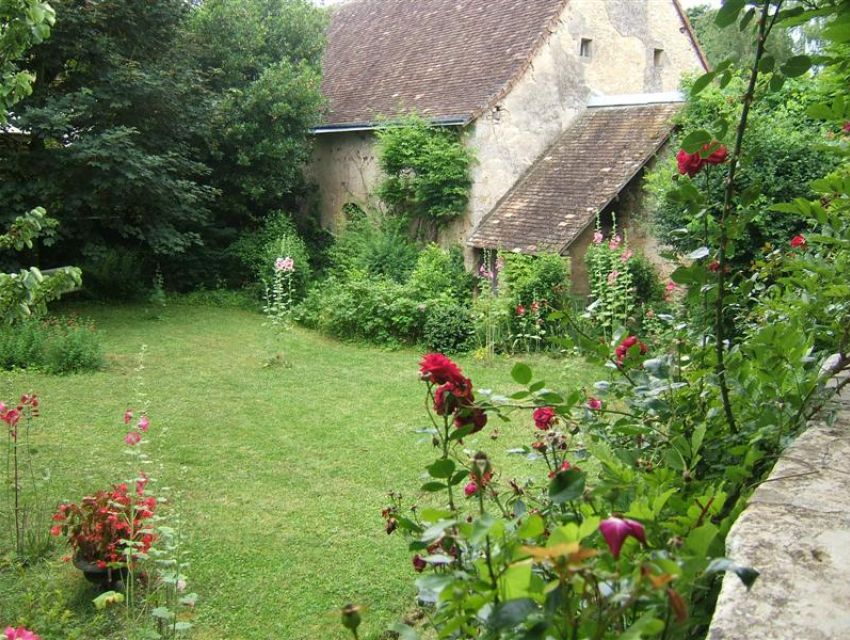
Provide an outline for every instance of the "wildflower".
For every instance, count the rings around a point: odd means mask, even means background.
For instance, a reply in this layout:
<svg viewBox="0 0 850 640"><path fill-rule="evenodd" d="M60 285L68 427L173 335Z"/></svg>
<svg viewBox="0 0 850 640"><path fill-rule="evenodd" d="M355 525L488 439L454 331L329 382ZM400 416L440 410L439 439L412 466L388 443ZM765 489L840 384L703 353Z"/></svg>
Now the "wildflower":
<svg viewBox="0 0 850 640"><path fill-rule="evenodd" d="M553 407L540 407L533 412L533 417L536 428L545 431L551 428L556 418L556 417Z"/></svg>
<svg viewBox="0 0 850 640"><path fill-rule="evenodd" d="M603 241L604 237L602 232L598 230L594 233L593 238L593 244L601 244Z"/></svg>
<svg viewBox="0 0 850 640"><path fill-rule="evenodd" d="M644 343L638 340L638 338L634 336L628 336L615 348L615 352L617 363L621 365L623 362L630 349L636 345L639 345L640 353L645 355L648 351L648 349Z"/></svg>
<svg viewBox="0 0 850 640"><path fill-rule="evenodd" d="M124 439L125 443L130 446L134 446L138 444L141 440L141 434L137 431L134 430L127 433Z"/></svg>
<svg viewBox="0 0 850 640"><path fill-rule="evenodd" d="M478 486L476 482L470 481L464 488L464 492L467 497L471 497L477 494L478 490Z"/></svg>
<svg viewBox="0 0 850 640"><path fill-rule="evenodd" d="M426 568L427 564L423 558L417 553L412 559L413 568L417 573L421 573Z"/></svg>
<svg viewBox="0 0 850 640"><path fill-rule="evenodd" d="M609 241L609 249L613 251L618 249L622 242L622 238L619 234L615 234Z"/></svg>
<svg viewBox="0 0 850 640"><path fill-rule="evenodd" d="M586 404L587 408L594 411L598 411L602 409L602 401L596 398L592 397L588 399Z"/></svg>
<svg viewBox="0 0 850 640"><path fill-rule="evenodd" d="M142 416L138 423L138 429L143 432L147 432L149 428L149 418L146 416Z"/></svg>
<svg viewBox="0 0 850 640"><path fill-rule="evenodd" d="M462 374L459 368L453 361L442 354L436 353L430 353L425 355L420 363L420 376L422 379L435 384L442 385L450 382L459 386L463 386L467 380Z"/></svg>
<svg viewBox="0 0 850 640"><path fill-rule="evenodd" d="M789 245L793 248L805 248L807 245L807 241L803 235L795 235L791 240Z"/></svg>
<svg viewBox="0 0 850 640"><path fill-rule="evenodd" d="M626 538L631 536L646 545L645 531L642 524L634 520L611 517L600 523L599 529L615 559L619 558L620 552Z"/></svg>

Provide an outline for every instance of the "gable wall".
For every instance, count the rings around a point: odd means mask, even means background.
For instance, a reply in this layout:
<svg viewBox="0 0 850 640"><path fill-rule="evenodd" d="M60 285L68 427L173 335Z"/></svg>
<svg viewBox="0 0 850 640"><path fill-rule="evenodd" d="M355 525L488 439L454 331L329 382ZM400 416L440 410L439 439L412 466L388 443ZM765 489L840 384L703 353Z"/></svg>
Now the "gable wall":
<svg viewBox="0 0 850 640"><path fill-rule="evenodd" d="M463 242L480 221L585 107L591 96L665 92L678 90L681 73L702 70L699 57L671 0L570 0L555 31L535 56L526 72L502 100L474 123L468 140L479 160L473 169L473 186L469 215L450 230L447 241ZM581 38L591 39L591 55L588 59L579 55ZM654 49L662 49L661 65L655 66Z"/></svg>

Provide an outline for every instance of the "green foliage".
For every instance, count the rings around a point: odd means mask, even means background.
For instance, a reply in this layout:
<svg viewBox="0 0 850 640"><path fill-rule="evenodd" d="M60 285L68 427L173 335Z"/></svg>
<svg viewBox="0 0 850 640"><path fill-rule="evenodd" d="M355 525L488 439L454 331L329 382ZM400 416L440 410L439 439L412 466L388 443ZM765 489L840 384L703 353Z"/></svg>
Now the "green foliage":
<svg viewBox="0 0 850 640"><path fill-rule="evenodd" d="M505 294L509 296L512 303L529 306L535 301L546 304L555 309L561 309L567 297L569 286L569 260L556 254L542 254L535 256L510 252L504 252L499 255L505 261L499 284L505 288Z"/></svg>
<svg viewBox="0 0 850 640"><path fill-rule="evenodd" d="M32 72L20 69L19 63L31 46L42 43L49 37L51 28L55 22L55 12L49 3L38 0L3 0L0 4L0 125L6 124L10 109L19 101L30 94L35 77Z"/></svg>
<svg viewBox="0 0 850 640"><path fill-rule="evenodd" d="M374 276L385 276L399 283L405 282L416 264L418 252L415 244L407 236L407 224L402 220L378 213L362 214L355 215L345 223L329 253L329 273L341 278L347 271L359 270Z"/></svg>
<svg viewBox="0 0 850 640"><path fill-rule="evenodd" d="M446 354L463 353L470 351L475 345L476 329L469 308L458 304L435 302L426 307L426 318L423 330L422 343L429 350Z"/></svg>
<svg viewBox="0 0 850 640"><path fill-rule="evenodd" d="M146 289L142 257L138 253L114 248L96 246L85 256L82 265L82 271L85 277L85 288L87 292L96 297L105 299L132 300L140 298Z"/></svg>
<svg viewBox="0 0 850 640"><path fill-rule="evenodd" d="M379 164L385 176L378 188L378 195L392 212L406 218L413 218L434 223L439 227L464 214L467 206L471 184L469 169L472 162L472 156L457 132L450 129L430 126L420 118L411 118L399 126L388 126L379 130Z"/></svg>
<svg viewBox="0 0 850 640"><path fill-rule="evenodd" d="M806 113L821 97L807 80L787 80L781 88L765 95L751 110L745 150L737 178L741 192L749 195L744 202L740 223L744 232L735 244L731 259L737 268L748 269L765 245L779 246L804 228L803 221L769 211L769 203L813 196L809 183L837 166L834 157L819 150L824 138L823 127ZM676 200L677 189L675 159L658 163L646 176L646 188L655 204L653 219L659 239L686 254L700 247L692 238L704 236L705 217L688 215L681 200ZM711 137L731 147L735 128L728 126L741 114L741 102L738 97L745 87L743 77L737 73L723 90L715 86L708 87L689 102L681 117L682 130L707 129L715 132ZM707 189L706 195L716 201L722 198L723 182L722 167L710 167L691 180L696 187ZM672 148L677 149L682 138L674 137Z"/></svg>
<svg viewBox="0 0 850 640"><path fill-rule="evenodd" d="M466 301L470 297L473 286L473 277L465 270L462 252L459 247L452 247L448 252L434 244L429 244L420 252L415 266L407 283L412 296L423 300L443 297L458 302Z"/></svg>
<svg viewBox="0 0 850 640"><path fill-rule="evenodd" d="M52 374L64 374L97 370L104 365L104 350L100 339L91 322L72 318L59 317L40 320L33 319L22 321L13 326L0 326L0 368L8 370L13 369L34 369Z"/></svg>
<svg viewBox="0 0 850 640"><path fill-rule="evenodd" d="M250 280L262 295L273 274L275 260L280 257L292 257L296 268L292 273L292 290L293 300L298 301L305 295L311 277L310 258L305 242L301 238L290 216L282 211L274 211L265 220L261 227L256 231L242 234L237 242L231 247L231 251L238 257L243 266L250 274Z"/></svg>

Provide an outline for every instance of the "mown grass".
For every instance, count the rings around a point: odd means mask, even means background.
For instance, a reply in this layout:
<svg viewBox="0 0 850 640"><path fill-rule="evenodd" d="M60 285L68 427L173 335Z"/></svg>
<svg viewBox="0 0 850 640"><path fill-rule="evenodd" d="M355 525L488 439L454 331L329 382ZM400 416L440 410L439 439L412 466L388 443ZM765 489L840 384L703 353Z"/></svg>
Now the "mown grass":
<svg viewBox="0 0 850 640"><path fill-rule="evenodd" d="M433 458L429 442L414 432L425 425L422 384L417 380L418 351L389 351L332 341L296 328L284 340L283 350L288 366L262 367L272 350L261 316L245 311L170 305L157 318L140 306L88 307L75 310L94 319L105 341L108 365L98 373L58 377L29 372L0 374L0 398L11 399L27 391L40 394L43 414L36 424L36 468L51 471L43 500L52 506L136 474L121 443L125 430L120 418L127 407L140 407L140 393L147 397L152 426L145 447L155 462L152 472L161 487L171 487L192 563L188 573L191 590L200 593L193 637L205 639L276 638L289 639L344 638L336 610L350 600L366 606L363 638L376 638L412 606L414 577L402 538L384 534L380 512L390 489L415 496L424 465ZM46 561L22 570L8 565L0 571L0 624L41 623L42 638L126 637L96 618L89 600L95 595L72 567L60 562L61 548ZM468 447L488 450L504 473L523 476L526 462L505 456L505 450L530 441L530 425L492 423L480 434L468 439ZM590 383L597 372L570 359L526 358L555 390ZM476 386L511 392L509 358L486 363L463 357L459 361ZM143 374L135 372L141 345L147 345ZM0 539L8 552L8 509Z"/></svg>

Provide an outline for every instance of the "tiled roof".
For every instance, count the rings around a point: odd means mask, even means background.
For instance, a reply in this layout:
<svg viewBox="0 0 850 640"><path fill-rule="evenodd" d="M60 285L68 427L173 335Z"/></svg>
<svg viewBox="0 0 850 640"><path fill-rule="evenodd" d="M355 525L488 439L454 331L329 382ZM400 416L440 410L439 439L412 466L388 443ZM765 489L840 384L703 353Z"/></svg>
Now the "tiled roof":
<svg viewBox="0 0 850 640"><path fill-rule="evenodd" d="M657 152L672 130L671 118L682 105L676 103L589 108L528 171L479 224L466 244L474 247L511 250L533 253L545 251L563 252Z"/></svg>
<svg viewBox="0 0 850 640"><path fill-rule="evenodd" d="M504 93L521 74L558 19L567 0L360 0L341 6L334 14L329 28L322 89L329 103L324 126L364 125L412 110L432 120L468 122Z"/></svg>

